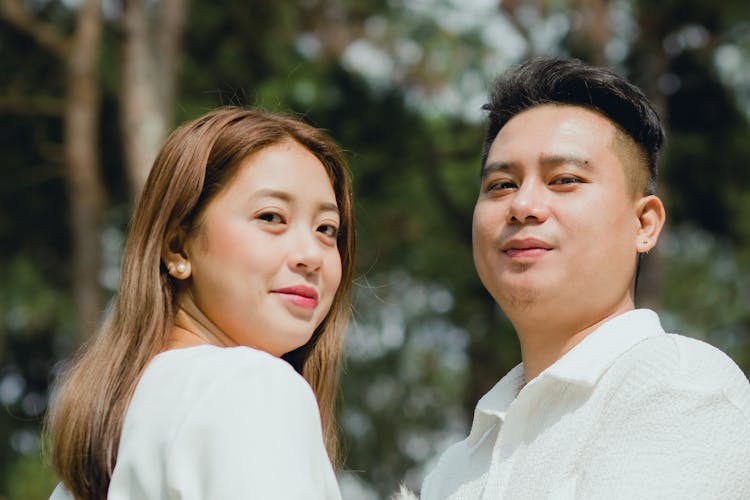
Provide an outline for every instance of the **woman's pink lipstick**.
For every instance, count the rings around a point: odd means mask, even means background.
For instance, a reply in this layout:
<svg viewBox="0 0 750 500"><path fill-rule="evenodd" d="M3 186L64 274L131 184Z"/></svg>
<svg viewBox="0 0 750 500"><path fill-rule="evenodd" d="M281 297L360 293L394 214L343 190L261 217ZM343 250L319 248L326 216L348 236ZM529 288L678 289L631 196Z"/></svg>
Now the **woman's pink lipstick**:
<svg viewBox="0 0 750 500"><path fill-rule="evenodd" d="M299 285L272 290L272 292L280 295L287 301L296 306L306 309L313 309L317 306L318 300L318 293L314 288L303 285Z"/></svg>

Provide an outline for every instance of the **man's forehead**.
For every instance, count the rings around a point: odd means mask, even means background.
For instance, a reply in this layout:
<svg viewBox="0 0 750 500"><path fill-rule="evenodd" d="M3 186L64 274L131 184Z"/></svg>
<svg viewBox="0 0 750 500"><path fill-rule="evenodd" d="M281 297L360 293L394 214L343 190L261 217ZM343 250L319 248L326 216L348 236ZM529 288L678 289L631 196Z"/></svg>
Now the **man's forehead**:
<svg viewBox="0 0 750 500"><path fill-rule="evenodd" d="M541 152L537 155L534 163L543 169L549 169L558 167L562 165L572 166L578 169L590 171L593 170L593 163L588 155L572 153L547 153ZM489 175L496 172L508 172L522 167L522 162L515 160L510 160L494 159L489 155L487 162L483 167L481 173L482 177Z"/></svg>
<svg viewBox="0 0 750 500"><path fill-rule="evenodd" d="M615 123L602 114L584 107L576 106L542 105L530 109L516 115L499 130L492 142L488 151L490 155L500 148L511 148L518 143L525 148L532 146L542 148L554 147L554 142L592 146L596 144L600 145L610 142L616 133L617 127Z"/></svg>

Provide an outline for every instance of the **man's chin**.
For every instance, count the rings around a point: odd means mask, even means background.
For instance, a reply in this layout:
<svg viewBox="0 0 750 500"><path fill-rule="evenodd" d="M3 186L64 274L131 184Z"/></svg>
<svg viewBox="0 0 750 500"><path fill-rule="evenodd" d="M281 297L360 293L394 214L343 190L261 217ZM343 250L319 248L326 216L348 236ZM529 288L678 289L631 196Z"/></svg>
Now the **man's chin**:
<svg viewBox="0 0 750 500"><path fill-rule="evenodd" d="M525 286L517 286L513 287L506 287L502 288L501 293L495 296L496 301L507 314L514 312L520 312L529 311L539 304L543 295L539 287Z"/></svg>

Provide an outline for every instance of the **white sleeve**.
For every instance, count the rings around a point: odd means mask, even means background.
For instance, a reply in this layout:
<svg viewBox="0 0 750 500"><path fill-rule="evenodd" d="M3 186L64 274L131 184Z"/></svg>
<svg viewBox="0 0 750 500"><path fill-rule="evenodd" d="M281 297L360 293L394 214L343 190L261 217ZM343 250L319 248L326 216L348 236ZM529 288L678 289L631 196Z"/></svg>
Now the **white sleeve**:
<svg viewBox="0 0 750 500"><path fill-rule="evenodd" d="M205 396L197 401L178 429L172 447L168 452L167 477L170 498L193 499L228 499L339 500L340 496L333 471L324 447L319 413L313 392L303 379L287 367L274 366L260 377L256 368L251 374L233 370L230 377L222 377Z"/></svg>
<svg viewBox="0 0 750 500"><path fill-rule="evenodd" d="M73 500L72 496L68 492L61 481L56 487L51 494L49 500Z"/></svg>

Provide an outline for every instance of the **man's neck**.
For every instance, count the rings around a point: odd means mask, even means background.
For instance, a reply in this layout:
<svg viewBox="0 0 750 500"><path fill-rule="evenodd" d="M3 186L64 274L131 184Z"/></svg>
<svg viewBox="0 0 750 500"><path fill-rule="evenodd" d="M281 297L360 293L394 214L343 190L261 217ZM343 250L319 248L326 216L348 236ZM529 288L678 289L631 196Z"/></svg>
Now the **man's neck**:
<svg viewBox="0 0 750 500"><path fill-rule="evenodd" d="M514 322L520 343L526 384L534 379L543 371L562 357L608 320L635 307L631 304L624 304L619 307L615 308L604 314L592 315L592 317L575 321L562 321L558 319L551 321L529 321L527 316L526 321Z"/></svg>
<svg viewBox="0 0 750 500"><path fill-rule="evenodd" d="M597 327L591 327L574 333L568 333L547 331L546 334L541 332L532 332L519 333L519 338L524 370L524 380L528 383L581 342L588 335Z"/></svg>

